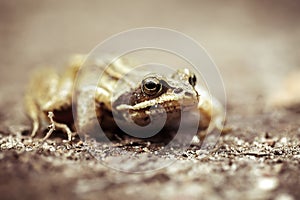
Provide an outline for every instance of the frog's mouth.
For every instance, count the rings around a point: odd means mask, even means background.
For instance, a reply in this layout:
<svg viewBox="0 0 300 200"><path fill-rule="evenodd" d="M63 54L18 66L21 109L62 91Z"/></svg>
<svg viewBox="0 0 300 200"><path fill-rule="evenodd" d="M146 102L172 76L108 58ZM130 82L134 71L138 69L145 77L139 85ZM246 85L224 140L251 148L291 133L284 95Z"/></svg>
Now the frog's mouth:
<svg viewBox="0 0 300 200"><path fill-rule="evenodd" d="M135 111L156 110L160 110L164 109L167 112L172 112L172 110L177 110L175 111L182 110L188 110L197 106L198 102L198 98L181 98L177 96L169 96L165 95L167 96L162 96L142 102L138 103L134 105L123 104L116 106L116 110L119 111L124 111L128 110L133 112Z"/></svg>
<svg viewBox="0 0 300 200"><path fill-rule="evenodd" d="M189 111L197 107L197 101L190 99L189 101L185 100L184 103L179 100L165 101L161 102L155 101L156 102L154 105L154 101L148 102L144 102L137 104L133 106L123 104L116 107L117 115L124 119L128 122L132 121L136 124L142 126L146 126L150 124L152 119L158 120L162 120L166 117L174 120L180 118L182 112ZM175 121L172 122L175 123Z"/></svg>
<svg viewBox="0 0 300 200"><path fill-rule="evenodd" d="M179 94L175 95L171 94L163 94L158 97L142 101L133 105L127 104L125 103L113 106L113 111L114 115L118 119L122 121L124 120L130 124L129 122L133 122L141 126L146 126L151 123L152 119L158 120L158 121L162 120L166 117L171 120L172 119L176 119L180 118L182 112L188 111L192 110L196 108L198 104L198 97L195 97L195 95L188 95L184 94L180 95ZM175 121L172 122L175 123Z"/></svg>

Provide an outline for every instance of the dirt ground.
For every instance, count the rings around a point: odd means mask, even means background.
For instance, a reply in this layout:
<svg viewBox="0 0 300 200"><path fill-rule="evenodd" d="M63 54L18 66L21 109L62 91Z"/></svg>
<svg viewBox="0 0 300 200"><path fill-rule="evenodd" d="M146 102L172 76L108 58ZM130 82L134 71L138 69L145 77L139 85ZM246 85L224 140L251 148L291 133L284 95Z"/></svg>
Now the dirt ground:
<svg viewBox="0 0 300 200"><path fill-rule="evenodd" d="M1 0L0 5L0 35L1 39L0 56L1 63L0 86L0 191L1 199L172 199L262 199L293 200L300 199L300 142L299 93L297 89L289 90L284 87L284 81L300 69L299 49L300 39L299 9L300 3L296 1L212 1L208 2L194 1L129 1L112 1L108 2L96 1L17 1ZM32 72L41 66L48 66L59 70L73 53L87 53L100 42L112 35L128 29L145 26L155 26L173 29L184 33L192 37L206 49L218 67L223 78L227 96L227 126L233 130L221 136L216 144L203 149L196 145L183 152L180 148L171 149L166 153L149 159L146 153L155 153L160 147L152 143L123 142L115 144L101 142L96 144L100 149L94 153L104 160L122 164L130 170L157 169L166 161L171 164L163 168L142 173L131 173L121 172L107 166L92 155L88 144L78 142L66 143L62 141L63 137L59 134L43 143L39 137L31 139L28 135L30 128L30 122L26 117L23 106L24 90ZM130 152L135 159L130 159L122 152ZM275 100L280 105L288 106L288 109L272 104ZM299 82L294 78L293 86L300 86Z"/></svg>

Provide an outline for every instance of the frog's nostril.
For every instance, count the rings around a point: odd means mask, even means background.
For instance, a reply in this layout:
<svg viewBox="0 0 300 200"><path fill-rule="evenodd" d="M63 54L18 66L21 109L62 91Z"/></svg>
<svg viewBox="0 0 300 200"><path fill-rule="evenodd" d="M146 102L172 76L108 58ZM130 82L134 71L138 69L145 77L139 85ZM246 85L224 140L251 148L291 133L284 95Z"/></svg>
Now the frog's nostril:
<svg viewBox="0 0 300 200"><path fill-rule="evenodd" d="M192 97L193 95L193 94L189 92L185 92L185 96L187 96Z"/></svg>
<svg viewBox="0 0 300 200"><path fill-rule="evenodd" d="M178 94L179 93L183 91L183 89L181 88L176 88L175 90L174 88L174 93Z"/></svg>

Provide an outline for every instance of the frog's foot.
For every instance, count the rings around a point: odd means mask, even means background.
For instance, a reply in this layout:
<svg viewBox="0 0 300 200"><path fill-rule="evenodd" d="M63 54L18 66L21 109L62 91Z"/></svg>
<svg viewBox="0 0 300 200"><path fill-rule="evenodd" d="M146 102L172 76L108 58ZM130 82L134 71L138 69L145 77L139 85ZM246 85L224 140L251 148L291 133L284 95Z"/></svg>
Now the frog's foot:
<svg viewBox="0 0 300 200"><path fill-rule="evenodd" d="M65 133L66 131L66 133L68 137L68 141L71 141L72 139L72 134L73 136L72 132L66 124L59 123L54 121L53 119L54 115L53 112L48 112L48 116L50 120L49 130L46 135L43 139L43 141L49 138L52 134L55 129L56 131L56 128L63 130Z"/></svg>

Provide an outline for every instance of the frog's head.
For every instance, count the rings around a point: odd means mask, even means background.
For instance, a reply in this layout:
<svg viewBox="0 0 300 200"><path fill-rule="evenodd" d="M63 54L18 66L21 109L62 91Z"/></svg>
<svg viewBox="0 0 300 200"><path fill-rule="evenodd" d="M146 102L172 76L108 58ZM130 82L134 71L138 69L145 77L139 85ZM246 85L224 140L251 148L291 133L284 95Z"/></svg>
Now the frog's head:
<svg viewBox="0 0 300 200"><path fill-rule="evenodd" d="M182 111L180 110L188 110L197 106L199 99L198 93L195 89L196 79L195 75L187 69L181 69L176 72L170 77L166 77L156 74L149 74L145 76L137 87L120 95L113 104L113 112L117 113L119 116L123 116L125 119L129 117L136 123L140 125L147 125L150 121L150 116L158 116L165 111L167 114L174 113L174 116Z"/></svg>

